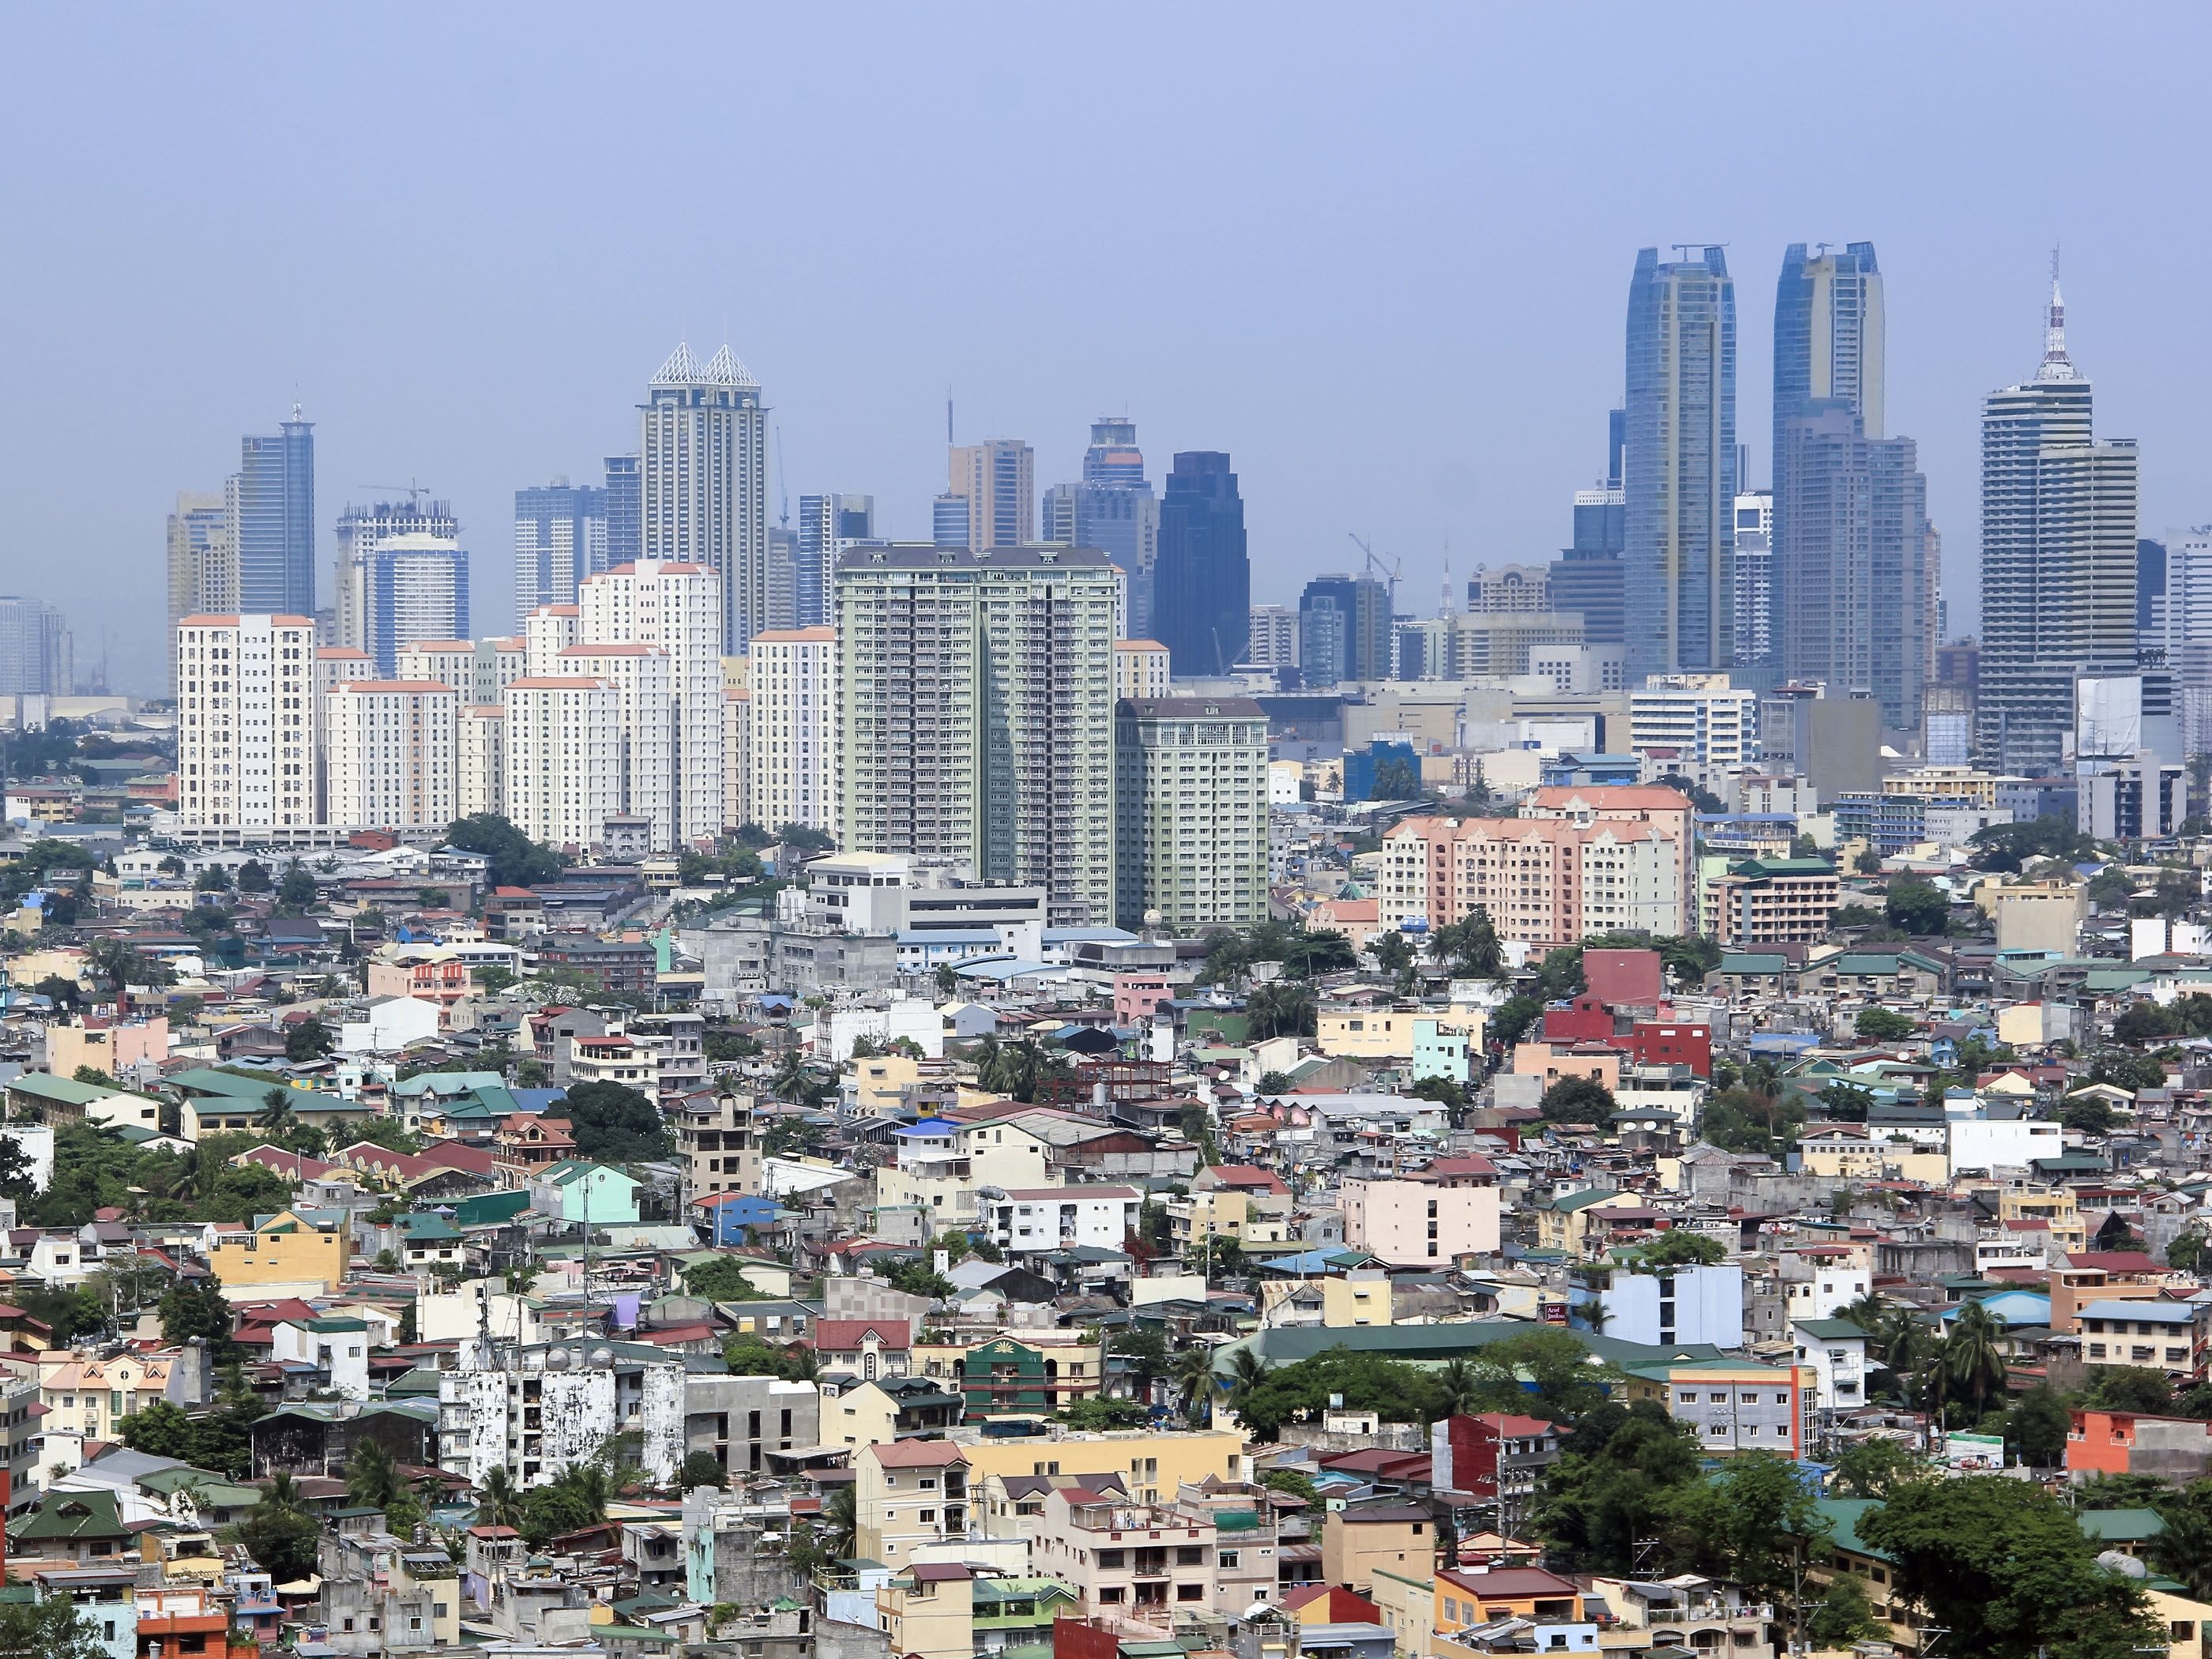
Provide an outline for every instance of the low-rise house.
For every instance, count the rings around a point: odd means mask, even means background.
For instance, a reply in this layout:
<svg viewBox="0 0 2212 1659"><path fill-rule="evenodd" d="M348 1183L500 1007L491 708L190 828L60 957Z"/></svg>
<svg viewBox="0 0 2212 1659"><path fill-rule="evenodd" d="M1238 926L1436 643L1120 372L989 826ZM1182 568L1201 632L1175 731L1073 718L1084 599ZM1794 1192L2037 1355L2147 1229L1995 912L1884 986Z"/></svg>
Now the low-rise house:
<svg viewBox="0 0 2212 1659"><path fill-rule="evenodd" d="M1219 1610L1217 1589L1218 1531L1212 1516L1140 1503L1085 1487L1055 1487L1048 1491L1030 1537L1032 1562L1075 1590L1080 1608L1090 1616L1170 1616L1176 1609L1196 1612Z"/></svg>

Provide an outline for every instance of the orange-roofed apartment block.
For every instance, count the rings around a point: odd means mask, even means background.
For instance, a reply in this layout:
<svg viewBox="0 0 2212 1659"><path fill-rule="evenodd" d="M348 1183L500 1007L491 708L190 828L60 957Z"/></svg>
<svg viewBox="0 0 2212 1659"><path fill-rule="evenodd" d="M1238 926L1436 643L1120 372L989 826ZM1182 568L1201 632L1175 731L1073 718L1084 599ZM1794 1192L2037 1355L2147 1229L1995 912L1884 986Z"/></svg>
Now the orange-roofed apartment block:
<svg viewBox="0 0 2212 1659"><path fill-rule="evenodd" d="M1674 934L1686 930L1691 803L1673 790L1644 787L1541 789L1515 819L1409 818L1385 837L1376 890L1379 925L1387 931L1413 919L1441 927L1484 908L1502 936L1540 948L1572 945L1589 934L1624 929Z"/></svg>
<svg viewBox="0 0 2212 1659"><path fill-rule="evenodd" d="M317 823L314 715L315 624L312 617L293 615L197 615L183 617L177 628L178 813L185 829L307 829Z"/></svg>

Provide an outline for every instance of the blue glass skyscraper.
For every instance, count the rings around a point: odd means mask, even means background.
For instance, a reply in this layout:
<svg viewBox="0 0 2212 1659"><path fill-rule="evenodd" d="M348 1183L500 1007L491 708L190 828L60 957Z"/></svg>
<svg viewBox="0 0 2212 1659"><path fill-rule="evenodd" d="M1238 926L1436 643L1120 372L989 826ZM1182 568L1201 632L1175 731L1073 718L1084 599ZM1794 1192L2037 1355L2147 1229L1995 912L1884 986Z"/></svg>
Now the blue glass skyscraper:
<svg viewBox="0 0 2212 1659"><path fill-rule="evenodd" d="M640 457L632 453L605 457L604 465L606 568L633 563L643 557L642 489Z"/></svg>
<svg viewBox="0 0 2212 1659"><path fill-rule="evenodd" d="M1169 648L1170 673L1177 677L1225 674L1243 659L1249 628L1250 582L1243 507L1227 453L1188 452L1176 454L1160 507L1158 549L1153 573L1153 635Z"/></svg>
<svg viewBox="0 0 2212 1659"><path fill-rule="evenodd" d="M291 420L283 422L276 435L248 434L241 440L241 469L233 483L239 608L241 612L313 616L315 609L313 423L304 421L296 404Z"/></svg>
<svg viewBox="0 0 2212 1659"><path fill-rule="evenodd" d="M1042 540L1100 549L1124 575L1127 597L1123 624L1127 637L1164 639L1156 619L1155 586L1161 507L1148 481L1133 420L1105 416L1091 423L1091 441L1085 453L1081 481L1052 486L1042 499Z"/></svg>
<svg viewBox="0 0 2212 1659"><path fill-rule="evenodd" d="M1632 277L1626 326L1626 426L1623 470L1626 607L1636 623L1626 629L1626 673L1632 686L1651 672L1725 669L1730 665L1733 629L1733 501L1738 488L1735 416L1735 330L1733 288L1721 247L1703 246L1697 258L1662 264L1655 247L1640 250Z"/></svg>

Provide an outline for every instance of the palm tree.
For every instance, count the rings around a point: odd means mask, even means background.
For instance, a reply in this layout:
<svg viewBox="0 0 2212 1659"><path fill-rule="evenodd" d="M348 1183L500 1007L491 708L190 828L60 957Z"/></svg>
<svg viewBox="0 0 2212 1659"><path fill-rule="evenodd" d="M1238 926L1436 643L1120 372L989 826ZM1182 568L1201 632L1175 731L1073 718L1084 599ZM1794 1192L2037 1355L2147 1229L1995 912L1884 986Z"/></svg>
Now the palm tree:
<svg viewBox="0 0 2212 1659"><path fill-rule="evenodd" d="M263 1488L263 1494L255 1507L266 1510L270 1515L293 1516L307 1514L305 1502L292 1475L280 1472L272 1476Z"/></svg>
<svg viewBox="0 0 2212 1659"><path fill-rule="evenodd" d="M1270 1369L1265 1361L1249 1347L1239 1349L1231 1356L1228 1371L1229 1380L1228 1403L1232 1409L1239 1409L1243 1401L1267 1380Z"/></svg>
<svg viewBox="0 0 2212 1659"><path fill-rule="evenodd" d="M348 1503L358 1507L387 1510L406 1488L389 1453L375 1439L365 1436L356 1442L346 1464L345 1477Z"/></svg>
<svg viewBox="0 0 2212 1659"><path fill-rule="evenodd" d="M1196 1346L1178 1351L1171 1360L1170 1375L1187 1420L1200 1420L1200 1407L1212 1387L1214 1355L1211 1346Z"/></svg>
<svg viewBox="0 0 2212 1659"><path fill-rule="evenodd" d="M2154 1567L2187 1584L2192 1595L2200 1601L2212 1595L2212 1516L2185 1497L2179 1497L2160 1507L2158 1511L2164 1524L2161 1532L2148 1544L2148 1556Z"/></svg>
<svg viewBox="0 0 2212 1659"><path fill-rule="evenodd" d="M831 1559L841 1561L851 1559L856 1553L857 1540L856 1489L852 1483L841 1485L823 1506L818 1525L823 1549Z"/></svg>
<svg viewBox="0 0 2212 1659"><path fill-rule="evenodd" d="M1257 1041L1284 1035L1310 1035L1316 1020L1316 1000L1310 988L1277 981L1258 987L1247 996L1245 1006L1249 1036Z"/></svg>
<svg viewBox="0 0 2212 1659"><path fill-rule="evenodd" d="M1886 1316L1887 1306L1879 1296L1869 1293L1838 1309L1835 1316L1871 1334L1881 1329Z"/></svg>
<svg viewBox="0 0 2212 1659"><path fill-rule="evenodd" d="M1465 1414L1474 1410L1480 1388L1479 1380L1464 1357L1455 1356L1446 1363L1438 1374L1447 1415Z"/></svg>
<svg viewBox="0 0 2212 1659"><path fill-rule="evenodd" d="M592 1522L604 1521L612 1493L612 1487L607 1470L595 1463L574 1464L558 1478L556 1484L565 1486L583 1502Z"/></svg>
<svg viewBox="0 0 2212 1659"><path fill-rule="evenodd" d="M2000 1346L2006 1329L1981 1302L1972 1302L1960 1308L1954 1316L1938 1366L1951 1395L1971 1403L1977 1418L1984 1411L1990 1398L2004 1393L2008 1369Z"/></svg>
<svg viewBox="0 0 2212 1659"><path fill-rule="evenodd" d="M289 1134L296 1124L297 1119L292 1099L295 1091L280 1086L272 1086L261 1096L261 1109L253 1120L255 1127L280 1139Z"/></svg>
<svg viewBox="0 0 2212 1659"><path fill-rule="evenodd" d="M482 1480L479 1510L483 1524L520 1528L522 1515L521 1492L514 1482L511 1470L503 1465L487 1469Z"/></svg>
<svg viewBox="0 0 2212 1659"><path fill-rule="evenodd" d="M1454 965L1467 977L1498 978L1504 965L1503 945L1486 908L1478 905L1464 920L1441 927L1431 938L1431 951L1437 960Z"/></svg>

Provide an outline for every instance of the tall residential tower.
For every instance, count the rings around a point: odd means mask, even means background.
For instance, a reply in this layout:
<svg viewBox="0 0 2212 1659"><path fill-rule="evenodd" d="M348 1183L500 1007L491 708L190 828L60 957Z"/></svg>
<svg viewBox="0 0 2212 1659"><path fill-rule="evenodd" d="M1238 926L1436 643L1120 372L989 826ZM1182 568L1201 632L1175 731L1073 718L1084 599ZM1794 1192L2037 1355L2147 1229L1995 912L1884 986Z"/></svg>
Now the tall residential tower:
<svg viewBox="0 0 2212 1659"><path fill-rule="evenodd" d="M1638 625L1627 629L1627 671L1631 684L1651 672L1727 669L1733 646L1733 502L1738 489L1735 413L1735 327L1733 287L1722 247L1705 245L1697 258L1662 264L1656 247L1640 251L1632 282L1626 326L1626 415L1623 477L1625 504L1625 604Z"/></svg>
<svg viewBox="0 0 2212 1659"><path fill-rule="evenodd" d="M702 366L681 343L651 381L647 402L641 406L641 550L643 560L702 566L715 574L723 609L720 649L724 654L739 653L764 624L767 571L766 433L760 386L726 345Z"/></svg>

